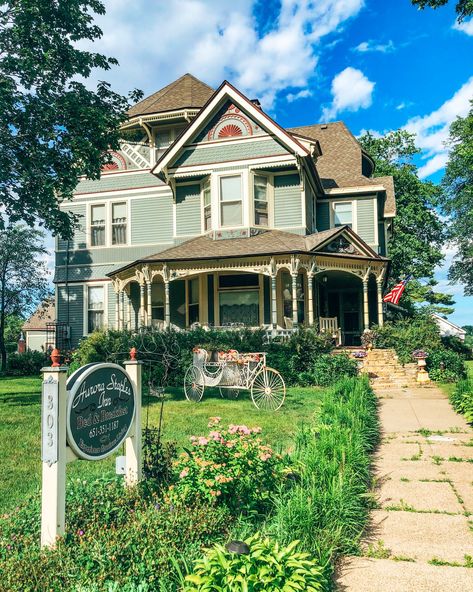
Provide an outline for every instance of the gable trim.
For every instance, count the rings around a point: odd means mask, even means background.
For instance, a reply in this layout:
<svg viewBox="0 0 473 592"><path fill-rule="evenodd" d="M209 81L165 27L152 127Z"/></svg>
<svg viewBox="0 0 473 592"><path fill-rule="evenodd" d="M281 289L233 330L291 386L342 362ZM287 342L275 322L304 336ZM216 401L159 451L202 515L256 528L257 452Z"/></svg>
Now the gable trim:
<svg viewBox="0 0 473 592"><path fill-rule="evenodd" d="M290 151L301 157L305 157L310 155L309 151L300 143L266 114L258 108L246 97L232 85L228 81L224 81L217 91L187 128L182 133L161 157L156 164L151 170L152 174L158 175L166 168L174 157L186 146L190 143L193 136L225 99L228 98L239 105L244 108L248 115L261 124L270 134L279 139L282 144Z"/></svg>
<svg viewBox="0 0 473 592"><path fill-rule="evenodd" d="M380 259L384 259L378 254L350 228L347 226L341 226L338 232L334 233L324 241L316 246L313 250L314 253L318 253L322 249L335 240L341 235L343 235L351 242L361 251L365 253L367 257L371 258ZM324 255L327 253L323 253Z"/></svg>

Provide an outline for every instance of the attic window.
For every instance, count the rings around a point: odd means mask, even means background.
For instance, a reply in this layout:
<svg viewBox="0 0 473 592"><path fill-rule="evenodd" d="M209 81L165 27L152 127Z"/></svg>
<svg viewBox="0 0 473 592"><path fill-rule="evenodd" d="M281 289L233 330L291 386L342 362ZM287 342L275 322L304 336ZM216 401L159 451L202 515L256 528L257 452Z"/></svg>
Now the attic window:
<svg viewBox="0 0 473 592"><path fill-rule="evenodd" d="M352 202L339 202L333 204L334 212L334 226L339 227L345 225L352 227Z"/></svg>

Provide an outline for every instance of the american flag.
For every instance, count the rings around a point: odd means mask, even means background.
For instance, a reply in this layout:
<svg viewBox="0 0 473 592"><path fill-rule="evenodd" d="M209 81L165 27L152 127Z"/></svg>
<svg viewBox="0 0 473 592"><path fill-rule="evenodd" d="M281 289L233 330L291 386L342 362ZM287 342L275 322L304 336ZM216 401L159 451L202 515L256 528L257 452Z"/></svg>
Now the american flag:
<svg viewBox="0 0 473 592"><path fill-rule="evenodd" d="M398 304L402 295L406 285L412 276L410 275L393 287L391 291L386 294L383 299L383 302L389 302L393 304Z"/></svg>

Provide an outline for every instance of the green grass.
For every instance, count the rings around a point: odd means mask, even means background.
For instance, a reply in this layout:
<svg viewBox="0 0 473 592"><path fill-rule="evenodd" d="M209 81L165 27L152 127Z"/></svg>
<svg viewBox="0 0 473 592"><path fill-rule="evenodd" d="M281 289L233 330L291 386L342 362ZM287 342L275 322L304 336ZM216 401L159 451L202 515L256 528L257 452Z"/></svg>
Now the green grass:
<svg viewBox="0 0 473 592"><path fill-rule="evenodd" d="M279 411L272 413L258 411L253 405L248 391L242 391L237 401L223 400L217 391L207 390L201 403L193 404L185 401L182 389L168 389L164 406L163 427L164 440L175 440L180 447L187 445L192 434L206 434L209 417L218 416L222 418L222 425L243 423L251 427L259 426L263 428L262 438L280 452L290 450L294 444L294 435L301 425L312 422L318 409L323 390L311 388L288 388L286 401ZM0 512L19 503L26 495L34 491L40 484L41 463L40 458L40 400L41 380L37 378L15 378L0 378L0 449L2 453L2 478L0 482ZM80 461L69 464L67 470L68 478L89 477L114 474L114 461L110 458L97 462ZM158 425L160 405L159 400L145 398L143 402L143 426L148 421L151 427Z"/></svg>

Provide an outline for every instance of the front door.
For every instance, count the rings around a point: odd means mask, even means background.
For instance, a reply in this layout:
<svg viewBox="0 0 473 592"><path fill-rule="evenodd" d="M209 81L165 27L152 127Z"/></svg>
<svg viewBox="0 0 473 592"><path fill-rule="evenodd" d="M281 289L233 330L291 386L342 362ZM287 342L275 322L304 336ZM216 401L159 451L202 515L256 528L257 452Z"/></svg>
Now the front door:
<svg viewBox="0 0 473 592"><path fill-rule="evenodd" d="M361 308L360 295L360 291L347 291L341 293L341 316L342 332L344 336L344 345L351 346L360 345L361 323L361 316L360 312Z"/></svg>

